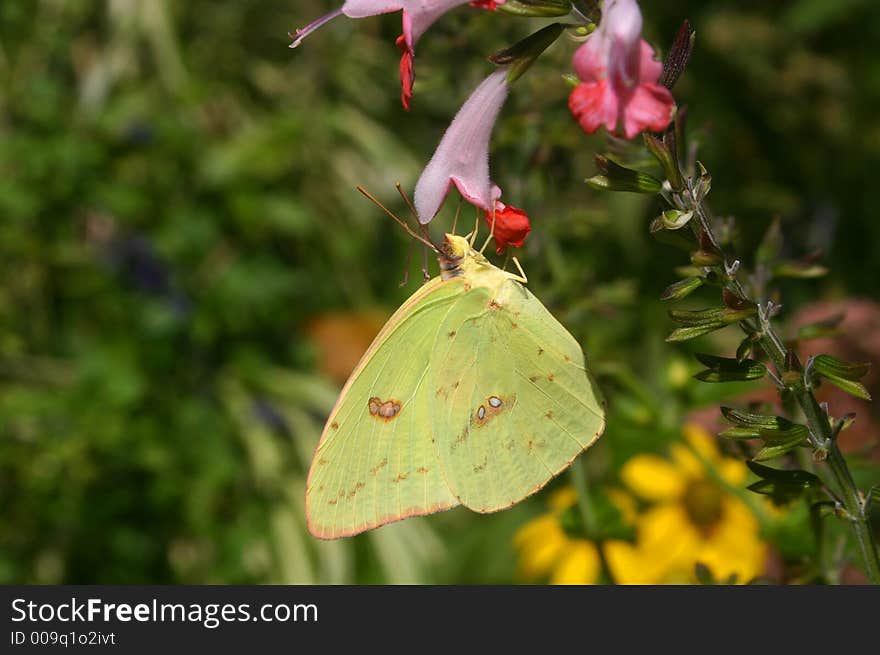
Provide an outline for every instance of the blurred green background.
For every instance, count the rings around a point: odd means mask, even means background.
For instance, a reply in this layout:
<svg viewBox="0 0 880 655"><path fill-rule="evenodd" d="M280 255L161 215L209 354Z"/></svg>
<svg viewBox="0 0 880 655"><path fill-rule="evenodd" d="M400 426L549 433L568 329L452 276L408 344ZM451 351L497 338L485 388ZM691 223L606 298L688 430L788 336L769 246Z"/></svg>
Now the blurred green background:
<svg viewBox="0 0 880 655"><path fill-rule="evenodd" d="M421 254L395 225L353 188L361 183L404 216L395 181L410 190L449 121L470 91L492 68L484 58L543 24L462 6L440 19L419 42L412 112L401 110L395 38L400 32L399 14L360 20L336 19L291 51L286 33L335 8L332 1L3 0L0 11L0 583L82 583L519 582L513 533L544 508L543 493L497 515L477 516L462 509L404 522L341 542L316 543L303 528L303 481L318 436L354 354L418 283ZM880 167L880 58L869 44L880 42L880 14L876 0L700 1L644 1L645 37L664 52L685 16L697 30L697 50L674 95L689 108L688 129L713 177L714 211L738 216L740 252L749 253L774 216L780 216L791 256L823 248L831 273L822 280L798 281L782 289L787 318L812 300L876 299L880 282L880 229L875 178ZM532 289L581 342L611 402L609 431L583 460L595 481L614 480L619 464L634 452L659 451L679 434L683 418L742 390L694 383L689 347L663 343L672 327L658 298L687 254L651 240L646 225L661 207L654 199L627 194L599 194L583 184L608 139L583 135L568 113L566 74L576 44L564 37L516 84L493 136L491 172L508 202L527 209L534 229L520 255ZM737 335L721 333L697 349L735 349ZM805 556L795 527L782 561ZM856 455L870 479L870 441ZM448 228L454 200L431 229Z"/></svg>

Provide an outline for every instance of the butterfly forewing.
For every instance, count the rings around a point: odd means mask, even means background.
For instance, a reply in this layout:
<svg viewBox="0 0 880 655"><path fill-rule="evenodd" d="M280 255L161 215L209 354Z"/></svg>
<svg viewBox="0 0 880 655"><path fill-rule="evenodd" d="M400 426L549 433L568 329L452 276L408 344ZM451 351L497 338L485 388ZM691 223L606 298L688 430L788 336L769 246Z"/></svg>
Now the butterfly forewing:
<svg viewBox="0 0 880 655"><path fill-rule="evenodd" d="M308 479L306 498L308 526L313 535L323 538L343 537L405 517L432 513L458 504L443 479L432 440L429 404L434 399L426 379L437 330L463 289L461 280L442 282L434 280L416 292L391 318L353 372L329 418L314 456Z"/></svg>
<svg viewBox="0 0 880 655"><path fill-rule="evenodd" d="M447 314L438 334L430 378L434 377L437 402L431 405L438 454L448 486L462 504L481 513L504 509L538 490L596 440L604 426L604 410L599 393L587 371L582 351L575 340L525 287L507 278L495 288L479 286L463 294Z"/></svg>

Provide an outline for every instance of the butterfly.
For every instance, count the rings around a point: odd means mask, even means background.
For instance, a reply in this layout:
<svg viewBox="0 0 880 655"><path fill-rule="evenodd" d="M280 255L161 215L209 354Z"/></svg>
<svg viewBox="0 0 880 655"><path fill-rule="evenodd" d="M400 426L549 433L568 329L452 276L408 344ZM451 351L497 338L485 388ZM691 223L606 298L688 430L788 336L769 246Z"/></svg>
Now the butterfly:
<svg viewBox="0 0 880 655"><path fill-rule="evenodd" d="M493 266L465 237L448 234L436 249L442 272L411 295L386 323L351 374L329 416L316 449L307 480L306 511L308 529L315 538L331 539L349 536L407 517L429 514L461 505L484 514L508 508L542 488L599 438L605 426L605 405L576 340L525 286L526 278Z"/></svg>

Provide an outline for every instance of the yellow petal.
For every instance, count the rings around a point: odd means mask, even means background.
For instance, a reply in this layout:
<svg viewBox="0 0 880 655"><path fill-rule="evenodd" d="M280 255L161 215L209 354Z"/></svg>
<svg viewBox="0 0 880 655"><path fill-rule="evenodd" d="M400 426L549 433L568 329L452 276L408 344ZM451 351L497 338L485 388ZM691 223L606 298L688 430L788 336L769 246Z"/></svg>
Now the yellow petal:
<svg viewBox="0 0 880 655"><path fill-rule="evenodd" d="M527 578L536 578L546 575L552 568L561 549L565 546L567 539L554 515L546 514L530 521L520 528L513 539L515 545L520 550L519 567L521 574Z"/></svg>
<svg viewBox="0 0 880 655"><path fill-rule="evenodd" d="M701 461L701 458L713 464L717 463L720 459L720 452L713 436L698 424L687 424L682 428L685 444L674 444L671 449L672 457L677 466L686 471L688 476L692 478L705 476L705 467Z"/></svg>
<svg viewBox="0 0 880 655"><path fill-rule="evenodd" d="M633 457L626 462L622 468L620 474L622 480L631 490L644 499L650 501L660 501L676 499L683 493L686 481L683 475L671 464L666 460L656 455L650 454L641 454Z"/></svg>
<svg viewBox="0 0 880 655"><path fill-rule="evenodd" d="M607 497L620 513L623 520L627 525L632 525L636 521L638 512L635 500L630 494L620 489L614 488L608 488L606 492Z"/></svg>
<svg viewBox="0 0 880 655"><path fill-rule="evenodd" d="M726 457L721 459L717 464L717 470L722 479L732 486L741 486L747 477L748 470L744 463L730 457Z"/></svg>
<svg viewBox="0 0 880 655"><path fill-rule="evenodd" d="M640 549L650 562L657 583L669 582L678 579L681 573L691 568L695 555L699 552L701 541L699 532L691 523L684 508L676 503L653 508L644 514L638 525L637 541Z"/></svg>
<svg viewBox="0 0 880 655"><path fill-rule="evenodd" d="M569 507L573 506L577 501L577 493L575 489L569 486L557 490L550 496L549 503L551 509L558 512L563 511Z"/></svg>
<svg viewBox="0 0 880 655"><path fill-rule="evenodd" d="M573 585L595 584L599 578L600 564L598 553L594 544L585 540L578 540L570 541L560 554L558 563L550 579L550 584L567 585Z"/></svg>
<svg viewBox="0 0 880 655"><path fill-rule="evenodd" d="M766 544L760 538L758 521L746 506L740 500L728 497L724 502L724 509L721 522L703 543L696 559L708 566L716 578L723 580L736 573L738 583L743 584L764 572L768 551Z"/></svg>
<svg viewBox="0 0 880 655"><path fill-rule="evenodd" d="M655 583L656 572L652 563L643 553L632 544L622 541L609 541L604 544L606 559L612 575L617 584L631 585L638 584L650 584Z"/></svg>

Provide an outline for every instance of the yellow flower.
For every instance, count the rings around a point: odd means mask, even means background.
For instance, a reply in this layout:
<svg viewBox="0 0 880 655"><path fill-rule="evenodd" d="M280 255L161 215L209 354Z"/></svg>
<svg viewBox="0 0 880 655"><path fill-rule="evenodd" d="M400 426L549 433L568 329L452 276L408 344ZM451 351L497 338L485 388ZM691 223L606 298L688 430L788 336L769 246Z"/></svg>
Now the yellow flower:
<svg viewBox="0 0 880 655"><path fill-rule="evenodd" d="M742 462L721 455L712 437L699 426L689 425L684 428L685 443L672 446L670 459L648 454L638 455L630 459L621 470L621 479L638 496L652 505L638 517L636 543L613 542L607 543L606 556L617 582L628 584L686 583L695 581L694 566L699 562L707 566L717 580L723 580L735 574L737 582L744 583L763 572L768 549L760 538L758 521L745 504L725 491L709 474L703 461L708 462L720 478L732 485L741 486L748 472Z"/></svg>
<svg viewBox="0 0 880 655"><path fill-rule="evenodd" d="M577 503L577 493L572 487L565 487L551 495L549 503L551 511L532 520L521 527L514 537L514 545L520 550L519 567L520 576L527 579L548 579L551 584L594 584L599 581L601 570L600 558L596 545L590 540L570 537L563 528L560 518L563 513ZM634 511L632 499L619 491L608 493L609 497L618 507L625 519L628 511Z"/></svg>

